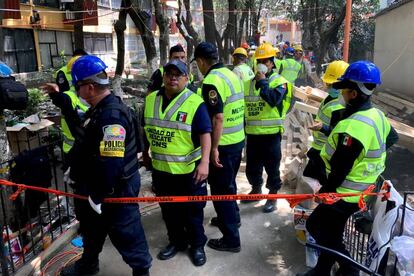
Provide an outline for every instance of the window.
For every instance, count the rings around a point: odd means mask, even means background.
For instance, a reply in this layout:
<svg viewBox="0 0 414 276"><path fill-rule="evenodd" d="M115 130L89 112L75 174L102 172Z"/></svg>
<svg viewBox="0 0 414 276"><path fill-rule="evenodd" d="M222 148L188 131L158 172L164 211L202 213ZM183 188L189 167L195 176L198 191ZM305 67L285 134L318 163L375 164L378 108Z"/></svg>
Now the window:
<svg viewBox="0 0 414 276"><path fill-rule="evenodd" d="M96 33L85 33L84 35L84 39L85 49L87 52L97 54L102 53L113 52L113 45L112 34Z"/></svg>
<svg viewBox="0 0 414 276"><path fill-rule="evenodd" d="M32 30L14 29L7 29L3 29L4 39L4 61L12 68L14 72L18 73L23 72L31 72L37 70L37 66L35 50L33 32Z"/></svg>
<svg viewBox="0 0 414 276"><path fill-rule="evenodd" d="M120 9L122 0L112 0L112 9Z"/></svg>
<svg viewBox="0 0 414 276"><path fill-rule="evenodd" d="M105 7L110 7L110 0L98 0L97 3L98 6Z"/></svg>
<svg viewBox="0 0 414 276"><path fill-rule="evenodd" d="M43 68L57 68L63 66L64 60L62 60L61 53L66 57L66 62L72 56L73 52L72 32L44 31L39 31L39 44Z"/></svg>
<svg viewBox="0 0 414 276"><path fill-rule="evenodd" d="M57 8L59 8L59 0L33 0L33 3L34 5L43 6Z"/></svg>

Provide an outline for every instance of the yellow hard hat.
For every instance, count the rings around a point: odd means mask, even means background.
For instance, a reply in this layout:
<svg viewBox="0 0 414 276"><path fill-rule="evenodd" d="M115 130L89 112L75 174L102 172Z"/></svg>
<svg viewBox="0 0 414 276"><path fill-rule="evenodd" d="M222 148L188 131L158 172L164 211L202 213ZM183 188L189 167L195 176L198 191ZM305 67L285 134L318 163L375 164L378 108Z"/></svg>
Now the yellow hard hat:
<svg viewBox="0 0 414 276"><path fill-rule="evenodd" d="M76 63L74 62L82 56L80 55L76 56L75 56L70 59L66 66L67 68L67 72L71 72L73 64Z"/></svg>
<svg viewBox="0 0 414 276"><path fill-rule="evenodd" d="M293 46L294 50L297 51L302 51L303 53L303 49L301 45L299 44L295 44L297 45Z"/></svg>
<svg viewBox="0 0 414 276"><path fill-rule="evenodd" d="M249 57L248 56L246 49L245 49L241 47L237 48L234 50L233 55L238 54L244 55L245 57Z"/></svg>
<svg viewBox="0 0 414 276"><path fill-rule="evenodd" d="M274 47L271 44L267 43L263 43L256 49L255 56L256 59L264 59L273 57L276 55Z"/></svg>
<svg viewBox="0 0 414 276"><path fill-rule="evenodd" d="M337 82L338 82L338 78L342 76L348 67L350 65L346 62L341 60L337 60L330 63L327 68L324 75L323 74L322 80L327 84L331 84Z"/></svg>

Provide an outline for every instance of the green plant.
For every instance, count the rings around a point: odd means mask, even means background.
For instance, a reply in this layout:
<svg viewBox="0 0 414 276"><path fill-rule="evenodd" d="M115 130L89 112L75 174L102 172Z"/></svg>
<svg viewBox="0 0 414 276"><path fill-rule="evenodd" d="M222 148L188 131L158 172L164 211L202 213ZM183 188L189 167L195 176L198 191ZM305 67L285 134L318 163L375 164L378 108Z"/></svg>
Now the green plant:
<svg viewBox="0 0 414 276"><path fill-rule="evenodd" d="M61 67L67 64L67 58L65 54L65 52L63 49L59 54L61 61Z"/></svg>
<svg viewBox="0 0 414 276"><path fill-rule="evenodd" d="M24 110L22 115L26 117L36 113L39 112L39 105L43 102L45 102L48 98L40 89L36 88L31 88L29 89L28 90L28 104L26 110Z"/></svg>

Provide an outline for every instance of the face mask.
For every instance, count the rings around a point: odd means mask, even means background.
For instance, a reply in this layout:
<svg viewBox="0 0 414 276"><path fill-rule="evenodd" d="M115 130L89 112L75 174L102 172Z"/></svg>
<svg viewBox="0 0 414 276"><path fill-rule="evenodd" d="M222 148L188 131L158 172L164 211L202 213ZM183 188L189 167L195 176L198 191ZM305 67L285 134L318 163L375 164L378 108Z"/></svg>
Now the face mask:
<svg viewBox="0 0 414 276"><path fill-rule="evenodd" d="M331 87L331 89L330 87L327 91L331 97L336 98L337 98L340 92L338 89L335 89Z"/></svg>
<svg viewBox="0 0 414 276"><path fill-rule="evenodd" d="M344 98L342 94L339 94L338 99L339 103L343 106L346 107L347 104L346 103Z"/></svg>

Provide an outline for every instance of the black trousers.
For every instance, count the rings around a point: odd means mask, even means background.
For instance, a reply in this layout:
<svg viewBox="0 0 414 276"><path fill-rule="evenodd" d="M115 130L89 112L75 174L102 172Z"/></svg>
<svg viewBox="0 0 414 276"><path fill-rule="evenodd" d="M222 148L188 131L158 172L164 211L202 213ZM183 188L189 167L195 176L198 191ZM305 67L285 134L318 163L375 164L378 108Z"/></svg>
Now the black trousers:
<svg viewBox="0 0 414 276"><path fill-rule="evenodd" d="M80 222L82 229L84 248L82 259L85 263L93 263L97 261L99 254L102 250L107 235L109 235L111 241L122 257L125 262L133 269L140 271L144 271L150 268L152 259L149 252L144 231L141 222L139 208L138 204L102 204L102 214L97 214L87 203L82 205L83 208ZM128 184L118 196L122 197L131 196L138 196L140 184L140 178L138 173L128 180Z"/></svg>
<svg viewBox="0 0 414 276"><path fill-rule="evenodd" d="M324 185L327 181L325 166L324 162L320 156L320 151L313 148L311 148L307 153L308 159L309 159L307 164L302 175L316 179L320 182L321 185Z"/></svg>
<svg viewBox="0 0 414 276"><path fill-rule="evenodd" d="M345 225L350 216L359 210L357 203L350 203L340 200L332 205L324 204L319 204L311 214L306 222L306 228L311 235L316 241L316 243L339 252L348 256L350 256L343 243L343 236ZM336 256L325 252L321 252L315 269L320 276L330 275L331 268L335 262L339 263L343 271L346 271L349 266L350 265Z"/></svg>
<svg viewBox="0 0 414 276"><path fill-rule="evenodd" d="M262 186L263 182L263 167L268 175L266 183L266 187L271 191L275 192L279 190L281 186L280 172L279 169L281 158L281 133L273 135L247 135L246 165L246 175L249 182L253 187Z"/></svg>
<svg viewBox="0 0 414 276"><path fill-rule="evenodd" d="M204 217L203 210L206 205L206 202L190 202L188 203L160 203L163 219L165 223L170 243L178 246L187 245L194 247L204 246L207 240L207 238L204 233L203 221ZM196 184L193 178L193 174L176 175L160 171L154 169L152 174L153 182L157 196L174 196L197 195L207 195L207 186L206 182Z"/></svg>
<svg viewBox="0 0 414 276"><path fill-rule="evenodd" d="M236 176L240 166L242 151L242 149L233 152L219 151L219 157L220 161L223 166L221 169L210 165L210 171L208 179L210 186L212 195L233 195L237 194ZM240 216L238 207L236 201L214 201L213 205L217 214L218 222L218 226L223 235L223 239L229 246L236 247L240 246L240 236L238 226L240 222Z"/></svg>

